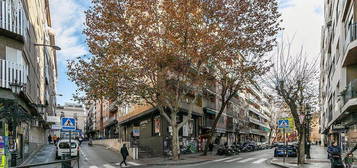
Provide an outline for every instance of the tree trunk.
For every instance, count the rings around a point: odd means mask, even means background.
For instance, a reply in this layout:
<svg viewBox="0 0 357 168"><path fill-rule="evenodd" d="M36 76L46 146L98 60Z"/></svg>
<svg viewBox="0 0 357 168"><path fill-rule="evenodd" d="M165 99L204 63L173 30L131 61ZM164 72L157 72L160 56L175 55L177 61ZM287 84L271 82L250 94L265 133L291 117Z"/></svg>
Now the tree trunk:
<svg viewBox="0 0 357 168"><path fill-rule="evenodd" d="M270 146L271 142L272 132L273 132L271 128L270 131L268 139L268 143Z"/></svg>
<svg viewBox="0 0 357 168"><path fill-rule="evenodd" d="M216 127L215 125L217 124L215 124L213 125L208 138L207 141L207 143L206 143L203 155L207 155L208 150L209 146L209 144L213 143L212 142L212 140Z"/></svg>
<svg viewBox="0 0 357 168"><path fill-rule="evenodd" d="M305 135L306 137L305 133L305 129L302 125L301 127L302 127L299 132L299 140L298 144L299 142L298 151L298 164L300 165L305 163Z"/></svg>
<svg viewBox="0 0 357 168"><path fill-rule="evenodd" d="M178 130L177 126L172 126L172 134L173 132L172 141L172 148L173 160L179 160L179 149L180 151L179 146L178 134ZM175 120L176 122L176 119Z"/></svg>

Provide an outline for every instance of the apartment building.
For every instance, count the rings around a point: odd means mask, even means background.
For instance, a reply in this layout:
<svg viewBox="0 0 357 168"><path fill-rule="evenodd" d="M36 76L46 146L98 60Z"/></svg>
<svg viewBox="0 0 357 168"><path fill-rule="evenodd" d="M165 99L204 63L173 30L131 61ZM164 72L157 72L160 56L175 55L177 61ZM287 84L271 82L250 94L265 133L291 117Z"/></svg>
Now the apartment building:
<svg viewBox="0 0 357 168"><path fill-rule="evenodd" d="M324 0L324 11L325 23L322 29L320 71L320 104L321 108L320 125L320 132L324 134L323 141L326 145L333 140L338 141L344 151L357 143L357 115L356 111L357 103L357 96L356 92L357 86L357 26L357 2L353 0Z"/></svg>
<svg viewBox="0 0 357 168"><path fill-rule="evenodd" d="M266 142L270 128L268 124L268 114L270 114L270 106L260 88L256 86L241 93L232 99L219 120L213 140L214 143L222 145L227 142L229 144L235 142L239 142L243 143L247 141ZM109 117L109 124L116 117L117 122L113 122L115 133L122 140L131 142L131 145L138 146L141 152L150 153L151 156L162 155L169 147L171 132L170 126L163 116L161 116L158 110L148 105L143 104L125 105L115 108L115 101L109 104L109 109L102 113L103 118ZM208 135L220 106L219 96L215 93L219 91L213 87L205 92L194 104L191 120L179 130L180 147L184 148L189 145L193 151L197 152L202 150L207 140ZM187 116L188 104L183 103L180 114L178 112L178 122L183 121Z"/></svg>
<svg viewBox="0 0 357 168"><path fill-rule="evenodd" d="M71 118L75 118L76 120L76 130L74 135L77 136L84 136L85 134L85 125L87 118L87 112L85 109L84 105L80 104L70 103L66 103L63 105L58 105L56 108L56 116L60 118L65 117ZM60 134L63 135L63 133Z"/></svg>
<svg viewBox="0 0 357 168"><path fill-rule="evenodd" d="M46 135L49 127L46 123L46 116L54 114L56 101L55 83L57 75L56 56L56 49L60 49L55 46L55 36L51 27L51 18L48 0L33 0L29 1L13 0L0 0L0 103L3 108L0 113L9 112L0 118L0 135L2 139L5 139L6 145L2 146L5 153L0 153L1 158L7 160L8 166L13 166L17 165L26 159L31 153L39 148L46 143ZM28 116L32 116L34 118L30 121Z"/></svg>

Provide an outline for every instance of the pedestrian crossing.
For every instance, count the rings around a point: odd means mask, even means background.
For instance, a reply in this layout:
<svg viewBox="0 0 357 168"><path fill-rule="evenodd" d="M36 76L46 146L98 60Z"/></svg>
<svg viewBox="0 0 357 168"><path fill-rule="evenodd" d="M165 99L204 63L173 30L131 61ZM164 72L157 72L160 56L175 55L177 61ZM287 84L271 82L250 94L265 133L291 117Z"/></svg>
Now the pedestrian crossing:
<svg viewBox="0 0 357 168"><path fill-rule="evenodd" d="M260 164L266 161L267 160L269 159L267 158L259 158L251 157L247 158L239 157L226 157L228 158L223 158L214 160L211 162L216 162L233 163L245 163Z"/></svg>
<svg viewBox="0 0 357 168"><path fill-rule="evenodd" d="M120 167L120 163L116 163L114 164L104 164L100 166L94 165L89 166L89 168L116 168ZM127 162L127 166L124 166L124 163L123 166L124 167L132 167L141 166L141 164L133 162L129 162L131 161Z"/></svg>

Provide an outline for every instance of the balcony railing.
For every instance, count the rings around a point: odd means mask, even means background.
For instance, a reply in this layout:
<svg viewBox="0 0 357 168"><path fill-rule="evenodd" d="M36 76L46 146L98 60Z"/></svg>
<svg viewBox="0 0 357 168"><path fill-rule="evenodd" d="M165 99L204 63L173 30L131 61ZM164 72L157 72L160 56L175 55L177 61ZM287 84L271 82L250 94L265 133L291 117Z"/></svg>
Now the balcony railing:
<svg viewBox="0 0 357 168"><path fill-rule="evenodd" d="M205 119L204 122L204 127L209 128L211 128L214 122L214 120L212 119Z"/></svg>
<svg viewBox="0 0 357 168"><path fill-rule="evenodd" d="M347 86L344 94L343 95L344 104L348 102L348 100L353 99L351 98L356 98L357 96L357 79L355 79L351 81Z"/></svg>
<svg viewBox="0 0 357 168"><path fill-rule="evenodd" d="M347 36L348 34L347 38L348 36L350 41L348 42L351 42L357 39L357 23L352 23L354 24L349 25L349 30Z"/></svg>
<svg viewBox="0 0 357 168"><path fill-rule="evenodd" d="M250 128L250 133L259 135L266 136L267 134L268 133L262 130L252 128L251 130Z"/></svg>
<svg viewBox="0 0 357 168"><path fill-rule="evenodd" d="M261 121L252 117L249 117L249 120L250 122L260 126L268 128L268 125Z"/></svg>
<svg viewBox="0 0 357 168"><path fill-rule="evenodd" d="M14 33L24 36L27 23L27 21L21 0L16 1L14 0L0 0L0 28L3 29L7 30Z"/></svg>
<svg viewBox="0 0 357 168"><path fill-rule="evenodd" d="M14 83L16 82L20 84L26 84L27 82L28 70L26 65L17 64L10 61L0 59L0 87L5 88L10 88L10 83Z"/></svg>

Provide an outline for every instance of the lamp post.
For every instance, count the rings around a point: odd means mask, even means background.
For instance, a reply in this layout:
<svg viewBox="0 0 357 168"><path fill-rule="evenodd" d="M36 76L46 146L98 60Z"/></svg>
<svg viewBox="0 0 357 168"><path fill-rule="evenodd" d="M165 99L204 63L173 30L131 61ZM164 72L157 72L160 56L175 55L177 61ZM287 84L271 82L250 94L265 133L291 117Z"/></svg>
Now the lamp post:
<svg viewBox="0 0 357 168"><path fill-rule="evenodd" d="M13 148L11 151L11 166L16 166L17 164L17 132L16 130L18 123L17 117L11 119L12 136L12 140ZM17 97L20 93L24 85L20 83L16 80L14 82L10 82L9 85L11 90L15 97L15 108L14 112L17 116L18 112L18 106Z"/></svg>
<svg viewBox="0 0 357 168"><path fill-rule="evenodd" d="M36 46L41 46L50 47L56 50L61 50L61 48L60 47L55 45L41 44L33 44Z"/></svg>
<svg viewBox="0 0 357 168"><path fill-rule="evenodd" d="M306 128L307 128L306 132L305 141L306 157L307 159L311 159L310 152L311 143L310 140L310 127L311 115L310 111L311 109L309 105L307 105L306 110Z"/></svg>

